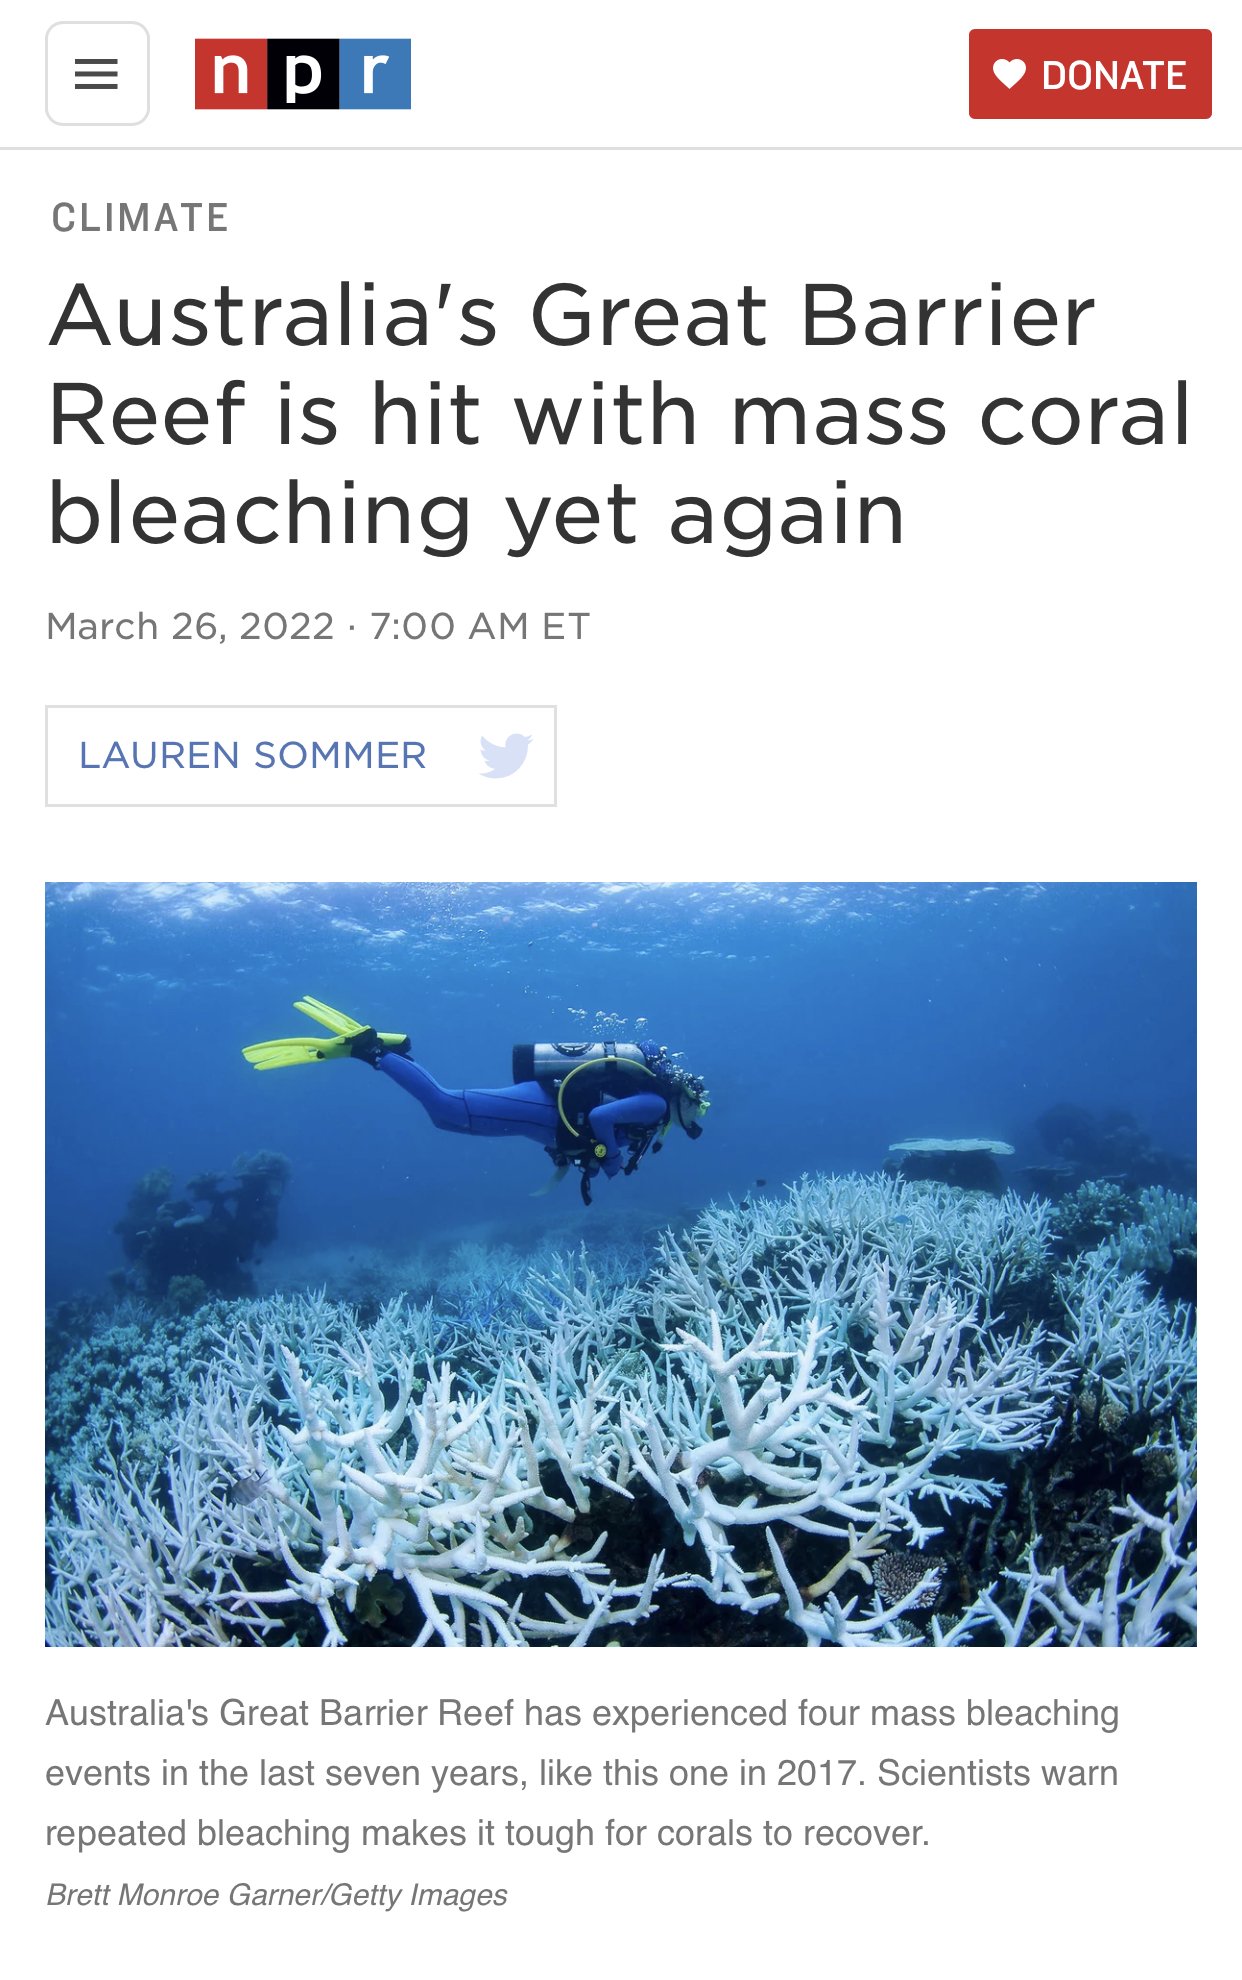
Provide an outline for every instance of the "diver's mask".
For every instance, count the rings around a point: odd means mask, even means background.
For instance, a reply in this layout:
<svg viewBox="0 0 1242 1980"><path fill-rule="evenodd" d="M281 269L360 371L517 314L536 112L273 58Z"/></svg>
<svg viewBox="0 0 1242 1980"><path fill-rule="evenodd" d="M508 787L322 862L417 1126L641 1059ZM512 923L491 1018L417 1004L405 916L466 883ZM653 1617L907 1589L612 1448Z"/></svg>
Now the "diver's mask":
<svg viewBox="0 0 1242 1980"><path fill-rule="evenodd" d="M685 1091L681 1091L676 1095L673 1105L674 1117L690 1139L698 1139L703 1133L700 1116L706 1109L706 1100L696 1097Z"/></svg>

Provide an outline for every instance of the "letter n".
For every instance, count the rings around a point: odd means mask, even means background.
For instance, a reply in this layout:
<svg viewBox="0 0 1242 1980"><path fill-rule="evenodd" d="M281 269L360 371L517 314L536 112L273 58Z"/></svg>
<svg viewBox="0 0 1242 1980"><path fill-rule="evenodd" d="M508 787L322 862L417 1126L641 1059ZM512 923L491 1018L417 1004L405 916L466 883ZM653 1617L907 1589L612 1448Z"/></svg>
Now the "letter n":
<svg viewBox="0 0 1242 1980"><path fill-rule="evenodd" d="M263 40L195 39L195 108L211 110L262 110L267 108L267 42Z"/></svg>

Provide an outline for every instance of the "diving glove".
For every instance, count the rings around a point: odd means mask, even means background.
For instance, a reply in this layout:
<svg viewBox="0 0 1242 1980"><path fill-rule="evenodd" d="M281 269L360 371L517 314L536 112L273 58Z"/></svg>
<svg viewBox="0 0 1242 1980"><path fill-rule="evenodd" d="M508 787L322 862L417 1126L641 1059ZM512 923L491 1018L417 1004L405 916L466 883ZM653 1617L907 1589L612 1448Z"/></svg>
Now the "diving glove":
<svg viewBox="0 0 1242 1980"><path fill-rule="evenodd" d="M262 1042L243 1048L243 1057L258 1071L347 1057L362 1059L374 1065L385 1051L409 1056L410 1041L407 1035L380 1033L309 996L294 1004L295 1009L325 1027L330 1036L284 1038Z"/></svg>

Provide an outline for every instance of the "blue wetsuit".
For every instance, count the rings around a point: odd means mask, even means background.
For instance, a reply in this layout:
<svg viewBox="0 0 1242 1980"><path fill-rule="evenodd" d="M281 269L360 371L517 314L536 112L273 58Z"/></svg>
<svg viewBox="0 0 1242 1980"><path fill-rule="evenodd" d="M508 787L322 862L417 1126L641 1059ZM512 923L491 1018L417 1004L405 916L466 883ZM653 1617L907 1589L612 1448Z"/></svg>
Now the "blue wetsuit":
<svg viewBox="0 0 1242 1980"><path fill-rule="evenodd" d="M558 1144L558 1113L555 1095L536 1080L493 1089L446 1089L413 1060L392 1052L383 1052L376 1066L422 1104L434 1125L447 1131L490 1136L524 1136L555 1152ZM649 1092L601 1102L588 1113L586 1124L593 1142L607 1151L597 1164L605 1175L613 1176L621 1170L629 1150L621 1138L630 1127L648 1131L666 1122L670 1109L664 1096Z"/></svg>

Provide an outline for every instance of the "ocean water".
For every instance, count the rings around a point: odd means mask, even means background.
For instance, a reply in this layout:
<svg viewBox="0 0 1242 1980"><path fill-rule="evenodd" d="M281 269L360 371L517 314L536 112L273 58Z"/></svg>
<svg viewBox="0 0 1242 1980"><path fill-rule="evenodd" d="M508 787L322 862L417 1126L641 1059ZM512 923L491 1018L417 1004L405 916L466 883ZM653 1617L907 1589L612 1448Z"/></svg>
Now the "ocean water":
<svg viewBox="0 0 1242 1980"><path fill-rule="evenodd" d="M56 885L48 892L48 1290L50 1302L103 1294L124 1257L114 1228L138 1176L163 1166L180 1182L262 1148L283 1152L292 1166L277 1239L258 1266L262 1284L290 1288L361 1247L401 1257L458 1242L627 1241L691 1214L710 1198L776 1187L806 1171L875 1171L893 1142L912 1135L985 1136L1014 1144L1003 1173L1021 1189L1025 1167L1049 1159L1038 1117L1055 1104L1128 1113L1156 1149L1190 1159L1195 1145L1195 897L1189 885L224 884ZM240 1056L245 1043L310 1029L291 1004L308 992L382 1030L408 1031L415 1056L446 1086L506 1084L514 1042L592 1037L662 1041L706 1079L713 1103L700 1141L677 1134L631 1178L599 1179L588 1210L572 1185L540 1197L551 1166L534 1141L477 1139L437 1132L414 1101L364 1065L337 1062L256 1075Z"/></svg>

